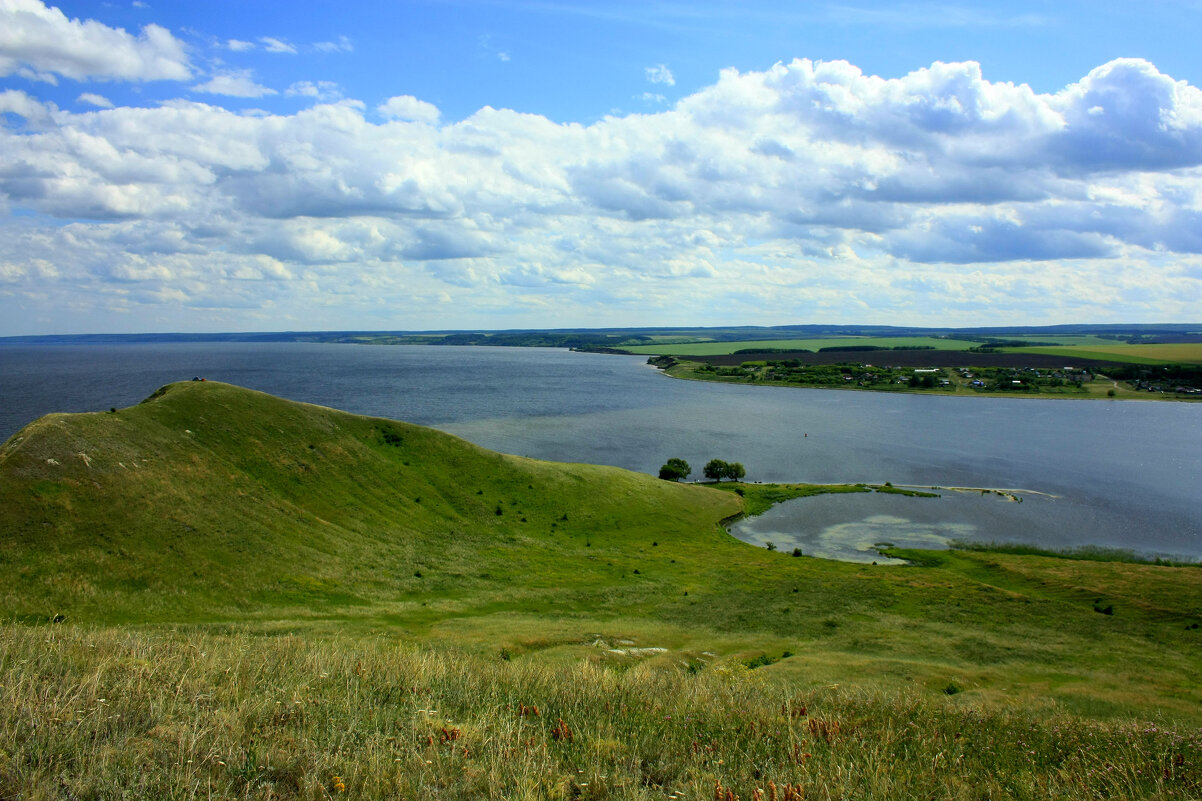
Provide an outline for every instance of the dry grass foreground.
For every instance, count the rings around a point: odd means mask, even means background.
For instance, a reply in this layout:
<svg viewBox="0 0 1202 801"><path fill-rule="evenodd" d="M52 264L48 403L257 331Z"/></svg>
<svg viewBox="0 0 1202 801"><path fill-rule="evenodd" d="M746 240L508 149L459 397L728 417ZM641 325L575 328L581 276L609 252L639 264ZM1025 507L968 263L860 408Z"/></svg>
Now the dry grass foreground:
<svg viewBox="0 0 1202 801"><path fill-rule="evenodd" d="M979 706L960 698L822 688L798 693L734 662L697 670L632 667L623 671L588 660L557 666L534 660L483 659L451 650L434 651L384 638L323 639L6 625L0 631L5 703L0 711L0 797L7 799L209 798L601 799L1000 799L1197 798L1202 789L1202 731L1180 732L1149 724L1087 722L1046 708Z"/></svg>

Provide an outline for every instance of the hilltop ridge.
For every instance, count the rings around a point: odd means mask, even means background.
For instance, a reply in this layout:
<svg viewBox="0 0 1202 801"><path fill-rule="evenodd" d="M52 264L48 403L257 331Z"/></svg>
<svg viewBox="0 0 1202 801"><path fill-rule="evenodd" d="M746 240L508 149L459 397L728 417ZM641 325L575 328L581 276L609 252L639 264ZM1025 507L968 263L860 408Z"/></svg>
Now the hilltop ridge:
<svg viewBox="0 0 1202 801"><path fill-rule="evenodd" d="M722 535L717 521L739 511L738 499L703 488L673 484L615 468L554 464L495 453L433 429L293 402L231 385L207 381L170 384L135 406L111 412L48 415L19 431L0 450L0 502L6 511L1 529L7 590L0 590L0 610L21 615L60 615L99 620L145 620L273 614L319 614L323 607L409 606L411 597L457 593L468 582L476 593L507 592L512 583L545 584L521 563L529 554L562 554L587 544L603 551L643 535L667 543ZM621 517L622 527L604 525Z"/></svg>

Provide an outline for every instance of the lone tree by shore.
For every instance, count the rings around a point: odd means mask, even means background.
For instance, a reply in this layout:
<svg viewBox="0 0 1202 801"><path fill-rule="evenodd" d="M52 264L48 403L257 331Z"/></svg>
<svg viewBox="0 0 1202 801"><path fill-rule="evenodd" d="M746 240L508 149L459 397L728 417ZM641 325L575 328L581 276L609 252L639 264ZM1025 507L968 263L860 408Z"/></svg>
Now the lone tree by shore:
<svg viewBox="0 0 1202 801"><path fill-rule="evenodd" d="M706 477L716 481L720 481L725 478L735 481L742 479L746 474L745 468L742 464L737 462L729 463L719 459L712 459L705 466L703 472Z"/></svg>
<svg viewBox="0 0 1202 801"><path fill-rule="evenodd" d="M674 481L679 481L687 477L691 472L691 467L685 460L678 458L671 458L659 469L659 478Z"/></svg>

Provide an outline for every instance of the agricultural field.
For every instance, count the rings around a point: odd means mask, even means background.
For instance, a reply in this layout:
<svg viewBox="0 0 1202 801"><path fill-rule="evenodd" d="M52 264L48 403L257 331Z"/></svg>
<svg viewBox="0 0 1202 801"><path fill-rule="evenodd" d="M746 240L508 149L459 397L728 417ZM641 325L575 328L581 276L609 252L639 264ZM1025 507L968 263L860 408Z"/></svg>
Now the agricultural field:
<svg viewBox="0 0 1202 801"><path fill-rule="evenodd" d="M1006 352L1017 352L1043 354L1139 364L1202 364L1202 343L1142 344L1094 344L1066 347L1005 348Z"/></svg>
<svg viewBox="0 0 1202 801"><path fill-rule="evenodd" d="M1063 336L1015 336L993 341L960 339L941 337L827 337L792 339L725 341L679 343L675 342L621 346L627 352L646 355L707 356L761 352L808 351L816 353L823 349L851 348L914 349L940 351L965 351L962 366L972 366L980 363L980 357L968 351L972 349L1019 355L1053 356L1079 360L1141 364L1202 364L1202 343L1130 344L1096 336ZM1009 344L1021 341L1033 342L1032 346L1020 347Z"/></svg>

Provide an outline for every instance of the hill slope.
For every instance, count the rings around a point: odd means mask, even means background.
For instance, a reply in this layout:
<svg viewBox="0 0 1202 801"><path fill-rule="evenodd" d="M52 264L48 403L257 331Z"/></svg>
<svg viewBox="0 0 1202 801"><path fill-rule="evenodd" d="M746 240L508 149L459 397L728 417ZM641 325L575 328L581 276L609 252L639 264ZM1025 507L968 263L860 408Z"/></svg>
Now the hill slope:
<svg viewBox="0 0 1202 801"><path fill-rule="evenodd" d="M215 382L187 382L165 386L141 404L112 413L49 415L24 428L0 450L0 508L5 509L0 540L0 608L7 614L106 621L305 617L370 607L378 613L396 613L436 598L441 605L469 593L477 606L575 583L588 586L599 562L581 555L582 546L604 553L657 543L690 546L725 536L717 523L740 509L736 497L611 468L552 464L494 453L432 429L338 412Z"/></svg>

